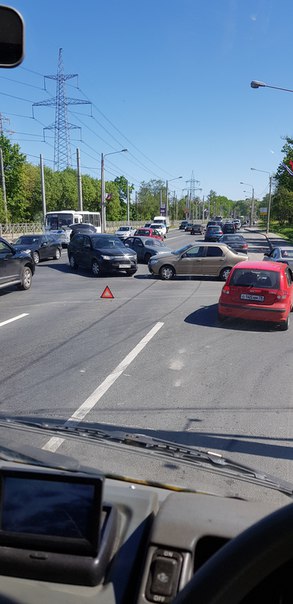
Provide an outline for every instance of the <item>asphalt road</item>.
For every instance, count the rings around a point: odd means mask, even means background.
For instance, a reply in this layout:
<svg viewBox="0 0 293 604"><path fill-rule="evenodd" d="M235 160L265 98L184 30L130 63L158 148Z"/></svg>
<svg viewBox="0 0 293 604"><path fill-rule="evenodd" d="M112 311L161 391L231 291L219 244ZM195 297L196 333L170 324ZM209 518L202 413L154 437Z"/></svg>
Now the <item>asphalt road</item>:
<svg viewBox="0 0 293 604"><path fill-rule="evenodd" d="M4 418L43 422L54 420L60 424L74 425L79 423L100 429L138 432L226 454L238 461L266 471L289 481L293 480L292 465L292 324L287 333L266 325L249 322L228 322L223 325L217 321L216 308L222 283L213 279L181 278L168 282L151 277L146 266L141 265L133 278L121 276L95 278L85 272L71 272L65 251L59 261L42 262L37 266L31 290L22 293L14 288L0 291L0 333L2 353L0 375L0 439L33 444L40 448L72 455L89 464L99 464L101 470L143 476L145 468L133 453L127 453L127 460L114 448L112 453L101 450L98 461L92 448L71 438L62 441L52 440L49 435L17 429L11 433L1 422ZM159 480L163 477L170 482L184 481L184 472L172 474L172 466L153 461L149 468L153 478ZM268 245L264 236L257 233L246 233L249 243L249 256L253 259L260 259ZM176 229L168 235L167 243L174 249L196 239ZM113 293L114 299L100 299L107 284Z"/></svg>

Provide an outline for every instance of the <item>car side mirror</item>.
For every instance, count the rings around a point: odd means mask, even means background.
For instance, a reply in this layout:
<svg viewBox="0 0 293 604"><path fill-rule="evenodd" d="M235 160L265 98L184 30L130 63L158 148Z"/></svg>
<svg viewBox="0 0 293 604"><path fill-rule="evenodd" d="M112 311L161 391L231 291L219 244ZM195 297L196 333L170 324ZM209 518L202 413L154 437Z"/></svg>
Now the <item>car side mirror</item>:
<svg viewBox="0 0 293 604"><path fill-rule="evenodd" d="M9 68L15 67L22 62L24 55L24 23L21 15L14 9L10 7L0 5L0 67Z"/></svg>

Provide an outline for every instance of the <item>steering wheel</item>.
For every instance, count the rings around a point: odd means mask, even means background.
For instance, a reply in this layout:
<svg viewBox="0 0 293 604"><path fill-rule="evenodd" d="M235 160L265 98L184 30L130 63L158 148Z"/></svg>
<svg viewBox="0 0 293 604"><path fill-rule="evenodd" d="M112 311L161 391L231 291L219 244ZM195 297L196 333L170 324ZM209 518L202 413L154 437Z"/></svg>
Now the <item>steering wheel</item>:
<svg viewBox="0 0 293 604"><path fill-rule="evenodd" d="M289 504L267 516L244 531L225 545L201 567L174 600L172 604L238 604L255 587L272 572L288 561L293 558L293 504Z"/></svg>

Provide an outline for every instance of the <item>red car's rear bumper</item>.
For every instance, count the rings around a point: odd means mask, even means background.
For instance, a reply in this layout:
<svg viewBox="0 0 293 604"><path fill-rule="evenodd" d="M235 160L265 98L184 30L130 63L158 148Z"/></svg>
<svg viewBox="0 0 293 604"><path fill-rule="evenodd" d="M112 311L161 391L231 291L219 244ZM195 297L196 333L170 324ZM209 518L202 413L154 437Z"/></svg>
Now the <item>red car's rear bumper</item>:
<svg viewBox="0 0 293 604"><path fill-rule="evenodd" d="M286 320L290 312L290 307L279 304L272 306L262 306L250 304L228 304L219 302L218 306L218 310L221 315L228 317L261 321L278 322Z"/></svg>

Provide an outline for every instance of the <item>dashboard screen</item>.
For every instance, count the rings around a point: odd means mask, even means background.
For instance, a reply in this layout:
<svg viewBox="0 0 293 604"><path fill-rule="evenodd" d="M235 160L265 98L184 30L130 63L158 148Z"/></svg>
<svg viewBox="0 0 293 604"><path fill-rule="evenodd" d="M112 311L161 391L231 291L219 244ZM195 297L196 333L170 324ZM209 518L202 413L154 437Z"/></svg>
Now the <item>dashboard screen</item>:
<svg viewBox="0 0 293 604"><path fill-rule="evenodd" d="M96 551L99 538L101 507L102 479L83 479L75 477L53 476L45 474L26 475L20 472L2 476L0 538L7 537L5 541L15 539L27 543L36 544L42 542L42 546L45 550L50 544L50 551L55 544L58 551L74 548Z"/></svg>

